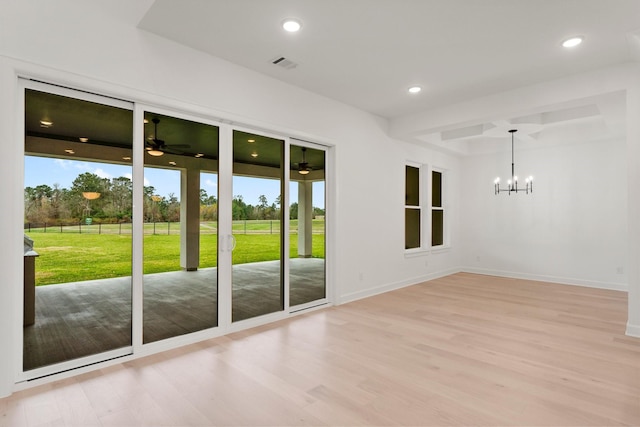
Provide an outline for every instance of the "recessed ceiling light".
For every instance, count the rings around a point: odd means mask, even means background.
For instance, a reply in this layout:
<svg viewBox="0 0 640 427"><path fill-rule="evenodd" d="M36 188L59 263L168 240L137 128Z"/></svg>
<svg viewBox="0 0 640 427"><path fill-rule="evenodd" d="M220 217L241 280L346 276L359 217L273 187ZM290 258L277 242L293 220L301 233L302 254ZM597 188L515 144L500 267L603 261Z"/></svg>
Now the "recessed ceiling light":
<svg viewBox="0 0 640 427"><path fill-rule="evenodd" d="M65 149L64 151L69 154L75 154L74 150L70 149Z"/></svg>
<svg viewBox="0 0 640 427"><path fill-rule="evenodd" d="M562 46L568 48L577 46L583 42L584 38L583 36L574 36L562 42Z"/></svg>
<svg viewBox="0 0 640 427"><path fill-rule="evenodd" d="M248 139L248 143L253 143L256 141L253 139Z"/></svg>
<svg viewBox="0 0 640 427"><path fill-rule="evenodd" d="M251 156L255 158L258 157L258 153L254 151L254 152L251 153Z"/></svg>
<svg viewBox="0 0 640 427"><path fill-rule="evenodd" d="M282 22L282 26L285 31L290 32L296 32L300 30L302 26L301 22L295 19L289 18Z"/></svg>
<svg viewBox="0 0 640 427"><path fill-rule="evenodd" d="M175 166L177 163L174 161L170 161L169 163L170 165Z"/></svg>
<svg viewBox="0 0 640 427"><path fill-rule="evenodd" d="M89 138L85 137L81 137L80 136L79 141L84 143L88 142Z"/></svg>
<svg viewBox="0 0 640 427"><path fill-rule="evenodd" d="M121 158L126 161L132 160L131 159L131 157L127 156Z"/></svg>
<svg viewBox="0 0 640 427"><path fill-rule="evenodd" d="M412 94L416 94L420 92L421 92L422 88L419 86L413 86L408 89L408 92Z"/></svg>
<svg viewBox="0 0 640 427"><path fill-rule="evenodd" d="M199 158L204 156L204 154L202 153L198 153L194 155L196 156L194 157Z"/></svg>
<svg viewBox="0 0 640 427"><path fill-rule="evenodd" d="M41 127L47 128L52 126L53 124L53 122L48 120L41 120L40 123Z"/></svg>
<svg viewBox="0 0 640 427"><path fill-rule="evenodd" d="M149 122L149 120L147 119L143 119L143 123L146 124L150 123Z"/></svg>

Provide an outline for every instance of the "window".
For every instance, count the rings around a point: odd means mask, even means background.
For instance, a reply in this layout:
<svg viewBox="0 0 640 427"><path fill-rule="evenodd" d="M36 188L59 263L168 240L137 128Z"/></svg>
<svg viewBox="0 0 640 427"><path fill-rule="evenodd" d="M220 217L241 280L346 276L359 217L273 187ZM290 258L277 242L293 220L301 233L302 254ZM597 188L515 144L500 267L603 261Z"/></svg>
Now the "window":
<svg viewBox="0 0 640 427"><path fill-rule="evenodd" d="M422 211L420 201L420 168L414 166L406 165L405 176L405 249L413 249L421 247L421 223Z"/></svg>
<svg viewBox="0 0 640 427"><path fill-rule="evenodd" d="M435 247L444 245L444 215L443 196L442 192L443 188L443 173L440 171L432 170L432 180L431 215L431 246Z"/></svg>

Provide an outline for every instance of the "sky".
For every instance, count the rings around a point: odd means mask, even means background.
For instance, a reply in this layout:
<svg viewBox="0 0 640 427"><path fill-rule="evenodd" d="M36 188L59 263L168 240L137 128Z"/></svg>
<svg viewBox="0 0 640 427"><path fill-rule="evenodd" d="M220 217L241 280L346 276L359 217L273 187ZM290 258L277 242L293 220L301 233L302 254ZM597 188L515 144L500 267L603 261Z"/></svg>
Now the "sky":
<svg viewBox="0 0 640 427"><path fill-rule="evenodd" d="M29 156L25 156L25 187L35 187L42 184L46 184L53 188L53 184L59 184L59 188L70 188L74 179L79 175L86 172L92 173L104 178L128 177L132 179L132 170L131 166L92 162ZM274 203L279 193L279 184L278 180L248 178L235 176L233 180L233 196L242 195L245 203L253 205L259 204L259 195L265 195L269 205ZM153 168L144 168L144 186L152 186L156 189L155 194L168 198L172 192L178 199L180 195L180 173L176 170ZM217 196L217 174L202 173L201 178L201 186L208 194ZM313 192L313 207L324 208L324 183L314 183ZM297 199L297 185L293 182L290 187L290 196L293 202Z"/></svg>

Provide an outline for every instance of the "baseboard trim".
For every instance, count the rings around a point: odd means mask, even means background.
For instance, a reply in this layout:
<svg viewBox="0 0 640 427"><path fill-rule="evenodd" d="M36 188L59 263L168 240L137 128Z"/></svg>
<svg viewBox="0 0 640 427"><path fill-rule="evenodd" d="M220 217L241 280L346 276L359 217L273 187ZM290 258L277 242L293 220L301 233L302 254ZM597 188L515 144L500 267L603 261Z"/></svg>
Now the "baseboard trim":
<svg viewBox="0 0 640 427"><path fill-rule="evenodd" d="M633 325L629 323L627 323L625 335L633 337L640 338L640 325Z"/></svg>
<svg viewBox="0 0 640 427"><path fill-rule="evenodd" d="M610 283L591 281L582 279L561 277L557 276L540 275L514 272L498 270L484 269L469 267L464 267L459 271L470 273L503 277L518 279L539 281L569 285L579 286L628 292L628 288L627 284L621 283Z"/></svg>
<svg viewBox="0 0 640 427"><path fill-rule="evenodd" d="M335 305L339 305L377 295L391 291L414 285L461 272L460 268L453 268L409 279L384 285L361 291L346 294L338 297Z"/></svg>

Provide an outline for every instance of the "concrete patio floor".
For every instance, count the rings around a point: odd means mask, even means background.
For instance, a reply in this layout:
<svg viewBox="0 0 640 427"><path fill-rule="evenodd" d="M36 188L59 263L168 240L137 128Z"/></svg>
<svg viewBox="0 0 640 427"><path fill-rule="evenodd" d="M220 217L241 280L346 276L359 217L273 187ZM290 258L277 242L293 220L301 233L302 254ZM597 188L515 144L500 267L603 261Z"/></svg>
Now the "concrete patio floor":
<svg viewBox="0 0 640 427"><path fill-rule="evenodd" d="M124 277L36 287L36 320L34 325L24 327L24 350L23 365L24 371L131 345L131 277ZM143 312L143 342L147 343L218 326L217 268L205 268L194 271L179 271L144 275L143 283L144 293ZM238 321L282 310L283 298L280 281L280 261L271 261L233 266L232 321ZM290 307L325 298L325 259L309 258L295 258L290 260Z"/></svg>

